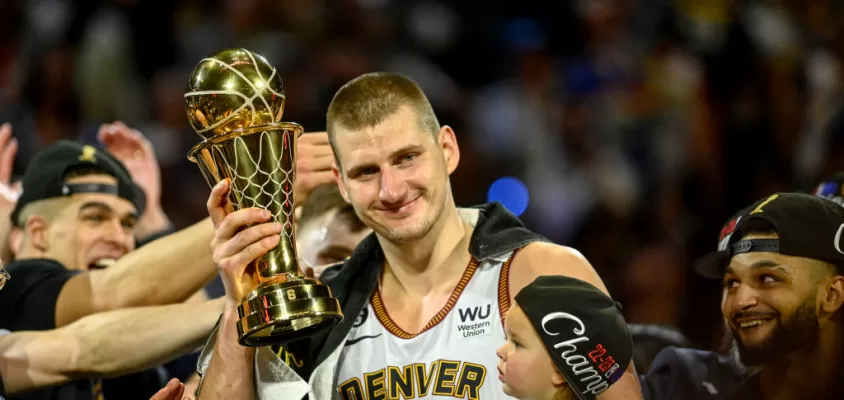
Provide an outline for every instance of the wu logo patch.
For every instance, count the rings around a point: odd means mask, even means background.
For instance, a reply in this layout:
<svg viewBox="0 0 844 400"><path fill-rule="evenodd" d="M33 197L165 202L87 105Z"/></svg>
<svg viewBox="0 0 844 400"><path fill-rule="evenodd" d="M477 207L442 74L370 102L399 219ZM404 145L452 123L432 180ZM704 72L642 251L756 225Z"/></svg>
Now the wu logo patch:
<svg viewBox="0 0 844 400"><path fill-rule="evenodd" d="M484 336L492 333L492 318L490 318L493 313L492 303L488 303L482 305L459 308L458 311L459 322L457 325L455 334L460 338L465 339L480 336Z"/></svg>
<svg viewBox="0 0 844 400"><path fill-rule="evenodd" d="M476 320L483 320L489 317L491 313L491 304L487 304L484 306L479 306L469 307L463 308L458 310L460 317L461 323L472 322Z"/></svg>

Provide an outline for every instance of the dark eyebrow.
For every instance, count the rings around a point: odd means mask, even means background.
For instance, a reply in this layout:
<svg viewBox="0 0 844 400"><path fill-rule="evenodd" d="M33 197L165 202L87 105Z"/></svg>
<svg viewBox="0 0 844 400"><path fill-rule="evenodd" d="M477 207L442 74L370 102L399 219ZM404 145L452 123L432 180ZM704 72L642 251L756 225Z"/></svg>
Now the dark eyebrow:
<svg viewBox="0 0 844 400"><path fill-rule="evenodd" d="M79 209L79 213L81 213L88 209L92 208L96 208L102 211L110 213L114 213L114 209L112 207L105 203L97 201L90 201L83 204ZM137 220L138 216L137 212L127 212L122 218L133 218Z"/></svg>
<svg viewBox="0 0 844 400"><path fill-rule="evenodd" d="M767 269L775 269L780 271L786 274L791 275L791 274L788 270L784 268L779 264L771 260L760 260L750 265L750 270ZM735 273L728 264L726 271L728 273Z"/></svg>
<svg viewBox="0 0 844 400"><path fill-rule="evenodd" d="M420 145L409 145L395 151L390 154L390 159L393 159L397 157L408 153L415 152L420 152L422 151L424 147Z"/></svg>
<svg viewBox="0 0 844 400"><path fill-rule="evenodd" d="M420 152L425 148L420 145L408 145L394 151L389 154L389 159L394 159L402 155L413 152ZM362 170L373 167L377 167L377 165L372 163L364 163L364 164L353 166L348 169L346 175L352 177L358 174Z"/></svg>

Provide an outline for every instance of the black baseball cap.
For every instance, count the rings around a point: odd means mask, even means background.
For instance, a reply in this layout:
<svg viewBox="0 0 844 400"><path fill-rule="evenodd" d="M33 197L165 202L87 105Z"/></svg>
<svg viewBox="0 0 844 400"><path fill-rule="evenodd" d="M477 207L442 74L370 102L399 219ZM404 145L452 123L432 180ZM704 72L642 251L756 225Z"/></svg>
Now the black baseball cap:
<svg viewBox="0 0 844 400"><path fill-rule="evenodd" d="M67 140L61 140L36 154L29 164L22 179L22 192L11 215L12 223L17 224L20 212L30 203L46 199L69 196L75 193L102 193L111 194L125 199L134 204L139 214L144 211L146 200L143 190L133 181L129 172L123 164L106 150L95 146ZM117 185L97 184L66 184L65 178L70 169L87 166L96 167L117 178Z"/></svg>
<svg viewBox="0 0 844 400"><path fill-rule="evenodd" d="M748 252L775 252L787 255L818 260L836 264L844 264L844 248L841 244L842 234L844 230L844 207L826 198L803 193L776 193L761 199L741 211L731 219L723 229L717 250L702 257L695 262L694 269L702 276L714 279L721 279L729 260L736 254ZM761 239L739 240L750 231L751 221L765 221L778 235L778 239Z"/></svg>
<svg viewBox="0 0 844 400"><path fill-rule="evenodd" d="M723 225L719 233L718 243L717 247L717 251L726 250L728 244L731 239L732 235L735 231L737 224L740 220L742 216L753 209L750 207L746 207L735 214Z"/></svg>
<svg viewBox="0 0 844 400"><path fill-rule="evenodd" d="M839 172L820 182L815 188L813 192L814 195L825 198L844 206L844 172ZM738 220L743 215L752 210L749 206L734 214L722 227L719 233L718 244L718 250L725 250L731 235L734 231Z"/></svg>
<svg viewBox="0 0 844 400"><path fill-rule="evenodd" d="M577 279L564 276L540 276L516 295L515 300L525 313L542 340L555 365L580 400L593 400L622 377L633 356L633 343L626 323L621 313L621 305L591 284Z"/></svg>

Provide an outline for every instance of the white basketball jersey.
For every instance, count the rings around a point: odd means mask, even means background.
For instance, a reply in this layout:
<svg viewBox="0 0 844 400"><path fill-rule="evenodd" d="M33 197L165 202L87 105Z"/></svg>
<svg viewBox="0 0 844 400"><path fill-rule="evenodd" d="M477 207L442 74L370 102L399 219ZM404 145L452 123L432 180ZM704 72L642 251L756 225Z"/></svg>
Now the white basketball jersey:
<svg viewBox="0 0 844 400"><path fill-rule="evenodd" d="M352 329L348 335L337 366L334 398L362 400L427 398L438 399L490 399L507 398L498 379L496 349L506 341L501 318L509 307L508 272L514 252L480 262L473 258L444 307L434 316L419 334L406 333L394 323L384 308L378 290L374 292L367 306L357 318Z"/></svg>

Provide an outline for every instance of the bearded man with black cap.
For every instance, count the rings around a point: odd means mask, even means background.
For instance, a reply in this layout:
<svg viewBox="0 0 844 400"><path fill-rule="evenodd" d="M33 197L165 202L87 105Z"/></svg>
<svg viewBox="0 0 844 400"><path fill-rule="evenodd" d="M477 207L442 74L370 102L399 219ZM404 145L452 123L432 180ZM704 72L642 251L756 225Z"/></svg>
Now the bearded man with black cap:
<svg viewBox="0 0 844 400"><path fill-rule="evenodd" d="M726 248L710 254L699 260L695 266L700 275L723 281L722 311L726 322L735 339L741 362L755 370L731 398L749 399L840 398L844 383L844 324L841 313L844 302L844 248L841 241L844 228L844 208L829 200L807 194L779 193L757 201L738 218L734 231L727 240Z"/></svg>
<svg viewBox="0 0 844 400"><path fill-rule="evenodd" d="M700 275L723 281L722 314L734 340L743 379L735 384L728 364L720 362L710 364L708 375L725 374L730 378L723 382L714 381L711 388L720 394L717 398L738 399L825 399L840 398L844 383L844 328L841 311L844 300L844 249L842 245L844 226L844 208L829 199L798 193L778 193L759 200L743 210L725 227L718 250L702 258L694 266ZM686 381L671 388L661 387L668 395L660 398L693 398L686 394L700 393ZM704 365L697 363L689 371L704 369ZM652 369L648 375L660 373L659 369ZM645 383L646 393L653 387Z"/></svg>

